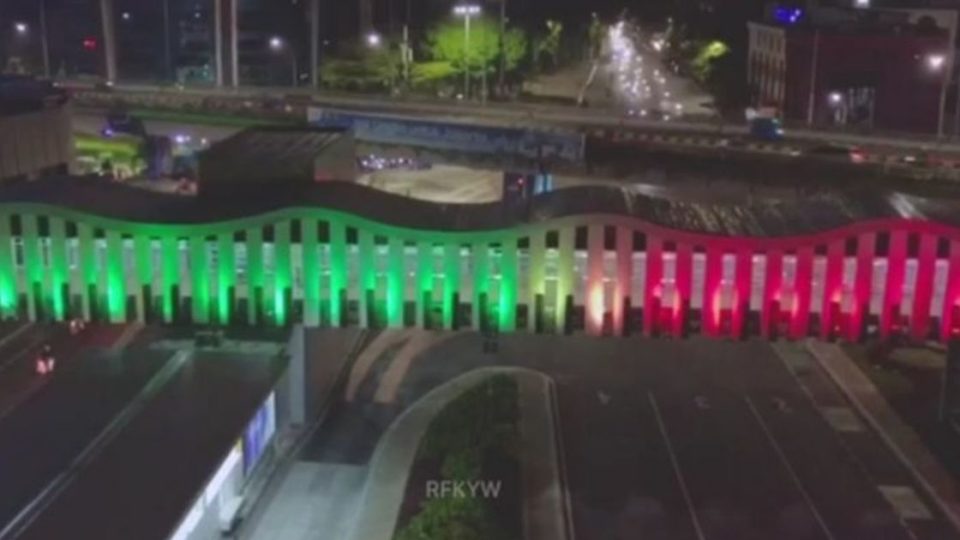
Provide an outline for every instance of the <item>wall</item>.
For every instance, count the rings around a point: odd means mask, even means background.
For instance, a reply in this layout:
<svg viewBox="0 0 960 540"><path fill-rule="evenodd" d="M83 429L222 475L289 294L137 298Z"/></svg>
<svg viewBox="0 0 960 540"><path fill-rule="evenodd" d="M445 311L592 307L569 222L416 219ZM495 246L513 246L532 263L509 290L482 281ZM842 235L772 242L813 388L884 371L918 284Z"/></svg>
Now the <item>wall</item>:
<svg viewBox="0 0 960 540"><path fill-rule="evenodd" d="M9 204L0 206L0 246L12 246L0 252L0 310L4 316L61 320L71 315L117 322L126 320L234 324L281 324L300 320L307 326L328 326L461 328L563 332L582 328L592 334L683 334L696 331L710 336L775 335L860 338L871 325L884 337L903 331L915 337L945 339L960 326L960 229L925 221L898 219L866 221L815 235L774 238L725 237L665 229L635 218L606 215L580 215L495 231L453 233L399 228L320 208L293 208L236 221L198 225L161 225L126 223L43 205ZM272 227L273 242L263 243L264 227ZM14 236L10 225L15 214L20 233Z"/></svg>
<svg viewBox="0 0 960 540"><path fill-rule="evenodd" d="M59 168L62 175L73 163L73 145L70 106L68 106L9 116L0 116L0 180L22 177L33 177L45 173L50 173Z"/></svg>

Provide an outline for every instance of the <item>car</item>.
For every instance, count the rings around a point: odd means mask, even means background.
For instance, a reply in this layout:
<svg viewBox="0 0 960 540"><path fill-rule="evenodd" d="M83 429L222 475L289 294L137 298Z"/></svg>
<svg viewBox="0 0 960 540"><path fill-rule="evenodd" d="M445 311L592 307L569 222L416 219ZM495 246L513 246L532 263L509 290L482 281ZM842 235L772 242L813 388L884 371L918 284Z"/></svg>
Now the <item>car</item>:
<svg viewBox="0 0 960 540"><path fill-rule="evenodd" d="M68 327L71 335L75 335L80 333L85 329L86 323L82 319L76 318L72 318L68 323Z"/></svg>

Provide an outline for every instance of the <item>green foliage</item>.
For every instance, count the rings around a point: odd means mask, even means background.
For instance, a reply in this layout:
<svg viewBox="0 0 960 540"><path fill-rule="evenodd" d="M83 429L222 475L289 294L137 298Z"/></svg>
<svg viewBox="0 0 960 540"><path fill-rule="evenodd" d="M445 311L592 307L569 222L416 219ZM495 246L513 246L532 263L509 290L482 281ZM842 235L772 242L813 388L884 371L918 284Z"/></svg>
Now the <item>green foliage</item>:
<svg viewBox="0 0 960 540"><path fill-rule="evenodd" d="M695 48L695 54L690 62L691 71L695 79L701 83L706 83L711 74L711 69L715 61L721 57L729 53L729 47L721 41L712 41L710 42L697 44Z"/></svg>
<svg viewBox="0 0 960 540"><path fill-rule="evenodd" d="M320 66L320 75L325 85L332 88L354 90L354 89L367 90L391 88L399 76L400 64L399 53L386 45L375 49L367 48L359 48L340 56L329 59Z"/></svg>
<svg viewBox="0 0 960 540"><path fill-rule="evenodd" d="M556 67L560 50L561 39L563 31L563 26L562 22L554 20L547 20L545 24L546 26L546 34L538 41L536 49L536 60L538 65L542 65L546 63L549 67Z"/></svg>
<svg viewBox="0 0 960 540"><path fill-rule="evenodd" d="M464 23L460 20L447 20L432 28L427 34L427 49L432 58L437 61L446 61L461 71L466 63L470 70L475 72L485 69L489 72L493 70L499 57L499 24L485 16L470 19L469 46L465 53L465 33ZM527 47L526 38L520 30L507 28L504 38L504 50L507 70L515 69L525 54Z"/></svg>
<svg viewBox="0 0 960 540"><path fill-rule="evenodd" d="M442 459L441 477L452 480L472 480L481 477L484 455L491 450L511 455L517 447L518 393L517 384L507 375L497 375L470 389L446 406L433 420L419 447L417 459ZM440 497L426 500L419 511L402 530L395 533L394 540L493 540L510 538L509 534L498 527L489 502L481 498Z"/></svg>
<svg viewBox="0 0 960 540"><path fill-rule="evenodd" d="M415 86L420 86L440 82L458 74L460 72L448 61L431 61L429 62L422 62L413 64L410 71L411 83Z"/></svg>

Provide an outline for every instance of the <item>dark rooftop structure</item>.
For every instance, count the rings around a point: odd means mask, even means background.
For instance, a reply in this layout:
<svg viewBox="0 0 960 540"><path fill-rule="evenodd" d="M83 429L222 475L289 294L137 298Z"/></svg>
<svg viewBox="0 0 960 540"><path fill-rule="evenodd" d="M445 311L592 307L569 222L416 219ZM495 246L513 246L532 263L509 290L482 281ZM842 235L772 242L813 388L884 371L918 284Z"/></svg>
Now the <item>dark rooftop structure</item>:
<svg viewBox="0 0 960 540"><path fill-rule="evenodd" d="M251 128L215 144L200 156L199 183L201 195L215 195L222 192L235 196L246 193L259 197L264 189L281 190L327 180L352 180L355 175L355 153L353 136L344 129L273 126Z"/></svg>
<svg viewBox="0 0 960 540"><path fill-rule="evenodd" d="M436 231L471 231L494 230L574 215L597 214L628 216L674 230L729 236L775 237L816 233L871 219L896 218L929 220L951 225L960 225L958 205L947 201L873 191L849 195L823 195L788 201L761 202L730 205L695 203L665 199L608 186L588 186L564 189L537 196L523 207L509 207L501 203L467 204L440 204L407 198L348 182L327 182L309 185L304 191L288 192L267 190L255 199L206 199L158 193L92 178L60 177L9 186L0 192L0 204L32 203L47 204L85 213L137 223L197 224L245 218L291 207L312 207L344 212L388 225Z"/></svg>
<svg viewBox="0 0 960 540"><path fill-rule="evenodd" d="M0 116L19 114L41 110L62 105L67 102L67 93L63 90L55 87L51 82L38 80L31 77L16 75L0 75Z"/></svg>

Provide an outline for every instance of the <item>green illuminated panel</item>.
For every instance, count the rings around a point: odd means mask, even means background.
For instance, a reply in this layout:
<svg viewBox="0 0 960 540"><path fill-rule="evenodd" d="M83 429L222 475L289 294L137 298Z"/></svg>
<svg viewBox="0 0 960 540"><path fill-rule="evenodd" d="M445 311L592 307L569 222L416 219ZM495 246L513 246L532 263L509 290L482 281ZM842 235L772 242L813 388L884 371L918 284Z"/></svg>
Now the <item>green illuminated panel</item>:
<svg viewBox="0 0 960 540"><path fill-rule="evenodd" d="M417 326L422 328L426 326L425 316L427 312L431 309L431 305L425 305L425 301L428 302L432 299L432 293L434 277L434 272L432 246L429 242L422 241L417 243L417 296L416 300L417 312Z"/></svg>
<svg viewBox="0 0 960 540"><path fill-rule="evenodd" d="M529 238L530 254L529 273L527 285L529 297L527 301L528 311L528 328L531 332L536 330L536 316L537 296L545 294L545 232L539 232L534 234Z"/></svg>
<svg viewBox="0 0 960 540"><path fill-rule="evenodd" d="M190 271L191 275L192 319L195 323L205 324L209 322L210 304L210 293L209 276L207 266L206 245L205 238L201 236L193 236L189 240Z"/></svg>
<svg viewBox="0 0 960 540"><path fill-rule="evenodd" d="M246 234L247 246L247 256L248 298L248 319L250 324L257 324L257 306L263 305L263 254L262 250L263 242L262 228L256 227L247 230Z"/></svg>
<svg viewBox="0 0 960 540"><path fill-rule="evenodd" d="M481 313L481 295L489 294L489 249L487 243L475 243L472 250L473 260L473 276L474 280L472 306L472 322L474 329L481 329L481 320L489 314L487 313ZM489 312L489 304L486 311Z"/></svg>
<svg viewBox="0 0 960 540"><path fill-rule="evenodd" d="M573 279L575 230L571 225L560 229L559 234L559 248L557 268L557 295L555 301L556 324L559 329L567 318L566 307L566 298L572 291Z"/></svg>
<svg viewBox="0 0 960 540"><path fill-rule="evenodd" d="M106 289L108 318L111 323L121 323L126 321L126 304L127 300L126 285L122 247L122 239L119 231L106 231L106 240L107 246L105 271L106 275Z"/></svg>
<svg viewBox="0 0 960 540"><path fill-rule="evenodd" d="M273 289L274 301L274 323L281 327L287 323L289 315L289 307L286 300L287 289L291 287L292 280L290 238L291 234L291 223L283 220L274 227L274 285Z"/></svg>
<svg viewBox="0 0 960 540"><path fill-rule="evenodd" d="M443 328L448 329L453 328L453 324L456 307L454 304L455 297L453 296L458 292L459 284L459 246L455 244L449 243L444 246L444 273L443 310Z"/></svg>
<svg viewBox="0 0 960 540"><path fill-rule="evenodd" d="M51 217L49 221L50 227L50 257L51 269L50 273L53 316L57 321L63 321L67 315L67 296L69 273L67 257L66 232L66 225L64 219L57 217Z"/></svg>
<svg viewBox="0 0 960 540"><path fill-rule="evenodd" d="M31 320L39 319L36 309L38 304L46 305L45 297L35 298L35 290L40 284L40 295L44 295L44 272L39 251L39 239L37 225L37 216L26 214L21 216L21 221L23 233L23 246L26 288L28 303L28 313Z"/></svg>
<svg viewBox="0 0 960 540"><path fill-rule="evenodd" d="M16 281L15 277L10 224L10 216L5 213L0 215L0 311L3 317L10 317L15 315L17 310L17 302Z"/></svg>
<svg viewBox="0 0 960 540"><path fill-rule="evenodd" d="M315 220L309 219L303 219L301 225L302 254L303 260L303 275L304 313L304 323L309 326L317 325L319 321L320 299L320 276L318 254L317 224Z"/></svg>
<svg viewBox="0 0 960 540"><path fill-rule="evenodd" d="M174 295L174 286L178 285L180 279L179 272L179 256L177 240L174 236L168 235L161 238L162 268L162 290L161 297L163 318L164 322L173 322L175 307L180 302L179 295Z"/></svg>
<svg viewBox="0 0 960 540"><path fill-rule="evenodd" d="M153 270L151 258L151 240L149 236L143 235L138 235L134 237L134 252L138 290L136 291L138 319L139 322L146 322L148 315L146 312L147 306L143 297L143 288L149 285L152 295L153 275Z"/></svg>
<svg viewBox="0 0 960 540"><path fill-rule="evenodd" d="M330 316L333 326L340 326L343 321L342 315L344 306L340 305L346 282L346 233L344 224L338 220L331 220L329 224L330 244Z"/></svg>
<svg viewBox="0 0 960 540"><path fill-rule="evenodd" d="M389 258L387 278L387 316L389 327L403 327L404 292L404 273L403 268L404 244L398 237L391 237L389 244Z"/></svg>
<svg viewBox="0 0 960 540"><path fill-rule="evenodd" d="M371 308L368 304L368 299L371 291L375 290L376 284L376 276L374 260L374 252L373 237L368 231L360 230L359 233L359 294L360 320L362 326L369 326L370 322L368 319Z"/></svg>
<svg viewBox="0 0 960 540"><path fill-rule="evenodd" d="M224 233L217 237L218 246L217 251L218 262L217 275L217 305L216 310L218 322L222 324L228 324L230 320L232 289L235 285L236 273L235 262L234 241L232 233Z"/></svg>
<svg viewBox="0 0 960 540"><path fill-rule="evenodd" d="M515 330L516 324L517 280L517 251L515 239L509 239L503 243L501 262L501 273L499 307L499 330L506 332Z"/></svg>
<svg viewBox="0 0 960 540"><path fill-rule="evenodd" d="M94 317L93 308L94 299L89 296L91 286L97 284L97 262L94 252L93 235L93 231L91 226L85 223L79 222L78 227L79 265L81 273L81 293L84 317L88 320Z"/></svg>

